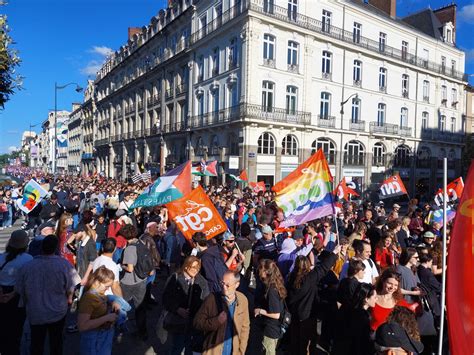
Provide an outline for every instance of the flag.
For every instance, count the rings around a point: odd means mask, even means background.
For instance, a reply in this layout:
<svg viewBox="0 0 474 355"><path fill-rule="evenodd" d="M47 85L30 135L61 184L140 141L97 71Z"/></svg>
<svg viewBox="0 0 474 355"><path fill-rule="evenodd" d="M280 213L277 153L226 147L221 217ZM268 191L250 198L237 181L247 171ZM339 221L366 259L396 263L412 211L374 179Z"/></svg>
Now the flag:
<svg viewBox="0 0 474 355"><path fill-rule="evenodd" d="M429 213L426 217L424 222L426 223L424 224L430 225L434 222L440 223L442 227L444 225L443 220L443 210L441 209L436 209L438 210L430 211ZM448 223L455 218L456 214L456 212L452 207L448 205L447 208L447 221Z"/></svg>
<svg viewBox="0 0 474 355"><path fill-rule="evenodd" d="M25 185L22 198L16 200L18 208L22 210L23 212L28 213L34 209L48 193L45 189L40 186L35 180L29 180L29 182Z"/></svg>
<svg viewBox="0 0 474 355"><path fill-rule="evenodd" d="M447 286L446 290L447 304L447 316L449 331L449 345L451 354L474 354L474 263L474 164L471 163L466 179L466 183L457 211L457 215L451 233L447 263Z"/></svg>
<svg viewBox="0 0 474 355"><path fill-rule="evenodd" d="M135 184L142 180L142 177L140 173L138 173L134 175L131 178L133 183Z"/></svg>
<svg viewBox="0 0 474 355"><path fill-rule="evenodd" d="M407 194L407 191L403 183L403 182L398 174L390 177L384 181L380 187L380 191L379 196L380 199L384 199L403 195Z"/></svg>
<svg viewBox="0 0 474 355"><path fill-rule="evenodd" d="M347 186L346 180L347 179L343 178L334 191L334 195L337 196L339 200L340 200L344 199L348 201L349 199L349 195L359 196L359 195L356 191L351 188Z"/></svg>
<svg viewBox="0 0 474 355"><path fill-rule="evenodd" d="M242 170L241 174L238 177L232 174L228 174L234 181L239 182L247 182L248 180L248 179L247 175L246 170Z"/></svg>
<svg viewBox="0 0 474 355"><path fill-rule="evenodd" d="M189 161L173 169L164 175L160 177L139 196L130 207L129 210L139 207L151 207L168 203L179 198L180 198L191 191L191 162Z"/></svg>
<svg viewBox="0 0 474 355"><path fill-rule="evenodd" d="M448 184L447 187L448 202L453 202L461 198L462 193L464 188L464 183L462 177L459 177L453 181ZM443 203L443 190L441 187L437 192L434 198L434 202L440 207Z"/></svg>
<svg viewBox="0 0 474 355"><path fill-rule="evenodd" d="M151 180L151 174L150 170L147 171L141 174L141 177L144 182L152 181Z"/></svg>
<svg viewBox="0 0 474 355"><path fill-rule="evenodd" d="M193 168L192 174L200 176L217 176L217 161L207 162L203 159L202 159L199 166Z"/></svg>
<svg viewBox="0 0 474 355"><path fill-rule="evenodd" d="M148 182L150 179L151 181L151 175L150 171L149 171L142 173L138 173L132 176L131 178L133 183L135 183L135 184L141 181Z"/></svg>
<svg viewBox="0 0 474 355"><path fill-rule="evenodd" d="M323 152L320 148L318 151L291 173L278 183L272 188L276 195L275 200L277 204L283 211L285 215L285 219L279 226L285 227L303 224L309 221L335 213L333 203L333 198L331 185L332 181L332 177L325 157Z"/></svg>
<svg viewBox="0 0 474 355"><path fill-rule="evenodd" d="M253 192L258 194L260 191L265 192L266 190L265 182L263 181L259 181L261 182L250 182L249 185L252 188Z"/></svg>
<svg viewBox="0 0 474 355"><path fill-rule="evenodd" d="M203 232L208 240L226 231L227 227L225 222L202 187L199 186L181 198L177 199L166 205L169 216L175 223L186 239L190 240L196 232Z"/></svg>

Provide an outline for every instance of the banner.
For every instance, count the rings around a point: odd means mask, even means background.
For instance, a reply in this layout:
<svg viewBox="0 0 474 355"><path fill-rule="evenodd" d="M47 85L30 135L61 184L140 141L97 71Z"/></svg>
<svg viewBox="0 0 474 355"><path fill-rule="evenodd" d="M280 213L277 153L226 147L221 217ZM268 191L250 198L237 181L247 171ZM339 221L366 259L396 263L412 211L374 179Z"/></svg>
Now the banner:
<svg viewBox="0 0 474 355"><path fill-rule="evenodd" d="M443 210L441 209L437 209L439 210L430 211L428 215L426 216L425 220L425 224L430 225L434 222L440 223L442 227L444 225L443 216ZM447 209L447 221L448 223L455 218L456 214L456 211L451 208L448 204Z"/></svg>
<svg viewBox="0 0 474 355"><path fill-rule="evenodd" d="M44 189L34 180L30 180L24 188L23 195L21 199L17 199L16 201L18 208L22 210L23 212L28 213L34 209L48 193L45 189Z"/></svg>
<svg viewBox="0 0 474 355"><path fill-rule="evenodd" d="M259 193L260 191L265 192L266 190L265 182L263 181L259 181L261 182L250 182L249 185L252 189L254 193Z"/></svg>
<svg viewBox="0 0 474 355"><path fill-rule="evenodd" d="M234 181L239 182L244 182L248 181L248 179L247 175L246 170L242 170L242 171L238 177L232 174L228 174Z"/></svg>
<svg viewBox="0 0 474 355"><path fill-rule="evenodd" d="M275 198L276 203L283 211L285 215L285 219L280 225L280 227L288 227L302 224L315 219L334 214L335 212L333 203L332 186L331 188L332 178L325 156L323 152L320 148L318 151L291 173L275 185L272 189L277 195Z"/></svg>
<svg viewBox="0 0 474 355"><path fill-rule="evenodd" d="M203 232L208 240L227 230L227 225L201 186L199 186L181 198L167 204L169 217L173 220L186 239L190 240L196 232Z"/></svg>
<svg viewBox="0 0 474 355"><path fill-rule="evenodd" d="M398 174L390 177L383 182L380 188L379 198L384 199L399 196L406 195L407 191L403 183L403 182Z"/></svg>
<svg viewBox="0 0 474 355"><path fill-rule="evenodd" d="M214 177L217 176L217 161L206 162L204 159L202 159L199 166L193 168L192 174L200 176L210 176Z"/></svg>
<svg viewBox="0 0 474 355"><path fill-rule="evenodd" d="M446 289L447 305L447 316L449 331L450 354L474 354L474 241L474 164L471 163L467 176L466 183L457 211L456 217L451 234L448 253L447 266L447 285Z"/></svg>
<svg viewBox="0 0 474 355"><path fill-rule="evenodd" d="M339 200L345 199L347 202L349 199L349 195L358 196L360 195L357 192L351 188L347 186L346 180L344 177L334 191L334 195L338 197Z"/></svg>
<svg viewBox="0 0 474 355"><path fill-rule="evenodd" d="M462 177L459 177L447 185L447 188L448 202L454 202L460 199L462 195L464 187L464 183ZM437 192L434 198L434 202L440 207L443 203L443 190L441 187Z"/></svg>

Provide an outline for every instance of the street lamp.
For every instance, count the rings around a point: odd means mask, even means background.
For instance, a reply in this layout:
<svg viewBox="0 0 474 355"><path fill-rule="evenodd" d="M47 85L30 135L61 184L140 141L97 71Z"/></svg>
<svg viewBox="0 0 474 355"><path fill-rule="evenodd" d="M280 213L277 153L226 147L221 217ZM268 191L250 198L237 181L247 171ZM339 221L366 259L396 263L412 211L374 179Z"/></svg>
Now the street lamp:
<svg viewBox="0 0 474 355"><path fill-rule="evenodd" d="M57 91L65 88L71 85L76 85L75 91L79 93L82 92L83 88L79 86L80 85L74 82L72 82L64 85L59 85L55 82L55 94L54 115L54 142L53 163L53 167L52 165L53 174L56 174L57 156Z"/></svg>
<svg viewBox="0 0 474 355"><path fill-rule="evenodd" d="M343 162L343 153L344 155L343 146L343 124L344 110L344 106L353 96L357 101L358 99L358 93L351 94L345 101L341 101L340 105L341 125L340 146L339 166L339 170L338 172L339 176L339 180L341 180L343 176L342 177L343 168L342 170Z"/></svg>

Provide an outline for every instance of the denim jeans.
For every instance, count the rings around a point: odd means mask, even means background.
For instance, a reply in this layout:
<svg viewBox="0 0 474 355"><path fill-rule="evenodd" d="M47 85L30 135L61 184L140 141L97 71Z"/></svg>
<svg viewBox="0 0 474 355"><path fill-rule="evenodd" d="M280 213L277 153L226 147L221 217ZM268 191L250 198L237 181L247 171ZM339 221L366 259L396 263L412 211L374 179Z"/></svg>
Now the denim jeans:
<svg viewBox="0 0 474 355"><path fill-rule="evenodd" d="M120 309L116 323L120 326L124 324L126 322L127 318L127 314L131 309L131 308L130 304L121 297L114 295L107 295L107 298L108 302L112 303L114 302L120 305Z"/></svg>
<svg viewBox="0 0 474 355"><path fill-rule="evenodd" d="M80 340L80 355L107 355L111 354L112 350L114 331L113 327L109 329L90 330L81 333Z"/></svg>
<svg viewBox="0 0 474 355"><path fill-rule="evenodd" d="M4 215L4 219L3 226L6 227L11 227L13 223L13 209L11 204L7 204L7 211Z"/></svg>

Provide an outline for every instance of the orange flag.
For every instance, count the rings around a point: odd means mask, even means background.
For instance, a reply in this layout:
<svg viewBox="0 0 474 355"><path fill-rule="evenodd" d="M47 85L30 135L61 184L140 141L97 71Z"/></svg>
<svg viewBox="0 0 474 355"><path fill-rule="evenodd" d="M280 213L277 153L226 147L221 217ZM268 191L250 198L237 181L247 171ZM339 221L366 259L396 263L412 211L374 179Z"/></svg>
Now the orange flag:
<svg viewBox="0 0 474 355"><path fill-rule="evenodd" d="M464 183L462 177L459 177L447 185L448 199L449 202L454 201L460 199L463 192L464 187ZM434 198L435 203L440 207L443 203L443 190L441 187L437 192Z"/></svg>
<svg viewBox="0 0 474 355"><path fill-rule="evenodd" d="M451 354L474 354L474 242L474 163L471 163L468 173L464 190L457 211L455 222L451 234L447 263L447 286L446 290L447 302L447 315L449 330L449 341Z"/></svg>
<svg viewBox="0 0 474 355"><path fill-rule="evenodd" d="M242 170L240 175L239 178L243 181L248 181L248 177L245 169L243 170Z"/></svg>
<svg viewBox="0 0 474 355"><path fill-rule="evenodd" d="M342 199L349 200L349 195L359 196L359 195L356 191L349 187L348 187L345 179L344 177L336 188L334 192L335 196L337 196L340 200Z"/></svg>
<svg viewBox="0 0 474 355"><path fill-rule="evenodd" d="M196 232L203 232L208 240L226 231L228 227L201 186L199 186L183 197L166 204L168 211L170 217L178 227L186 239L190 240Z"/></svg>
<svg viewBox="0 0 474 355"><path fill-rule="evenodd" d="M263 181L259 181L261 182L250 182L249 185L253 190L254 193L257 193L261 191L265 192L266 191L265 182Z"/></svg>
<svg viewBox="0 0 474 355"><path fill-rule="evenodd" d="M381 199L389 198L403 195L408 194L402 180L398 174L395 175L390 177L383 182L380 188L380 192L379 197Z"/></svg>

